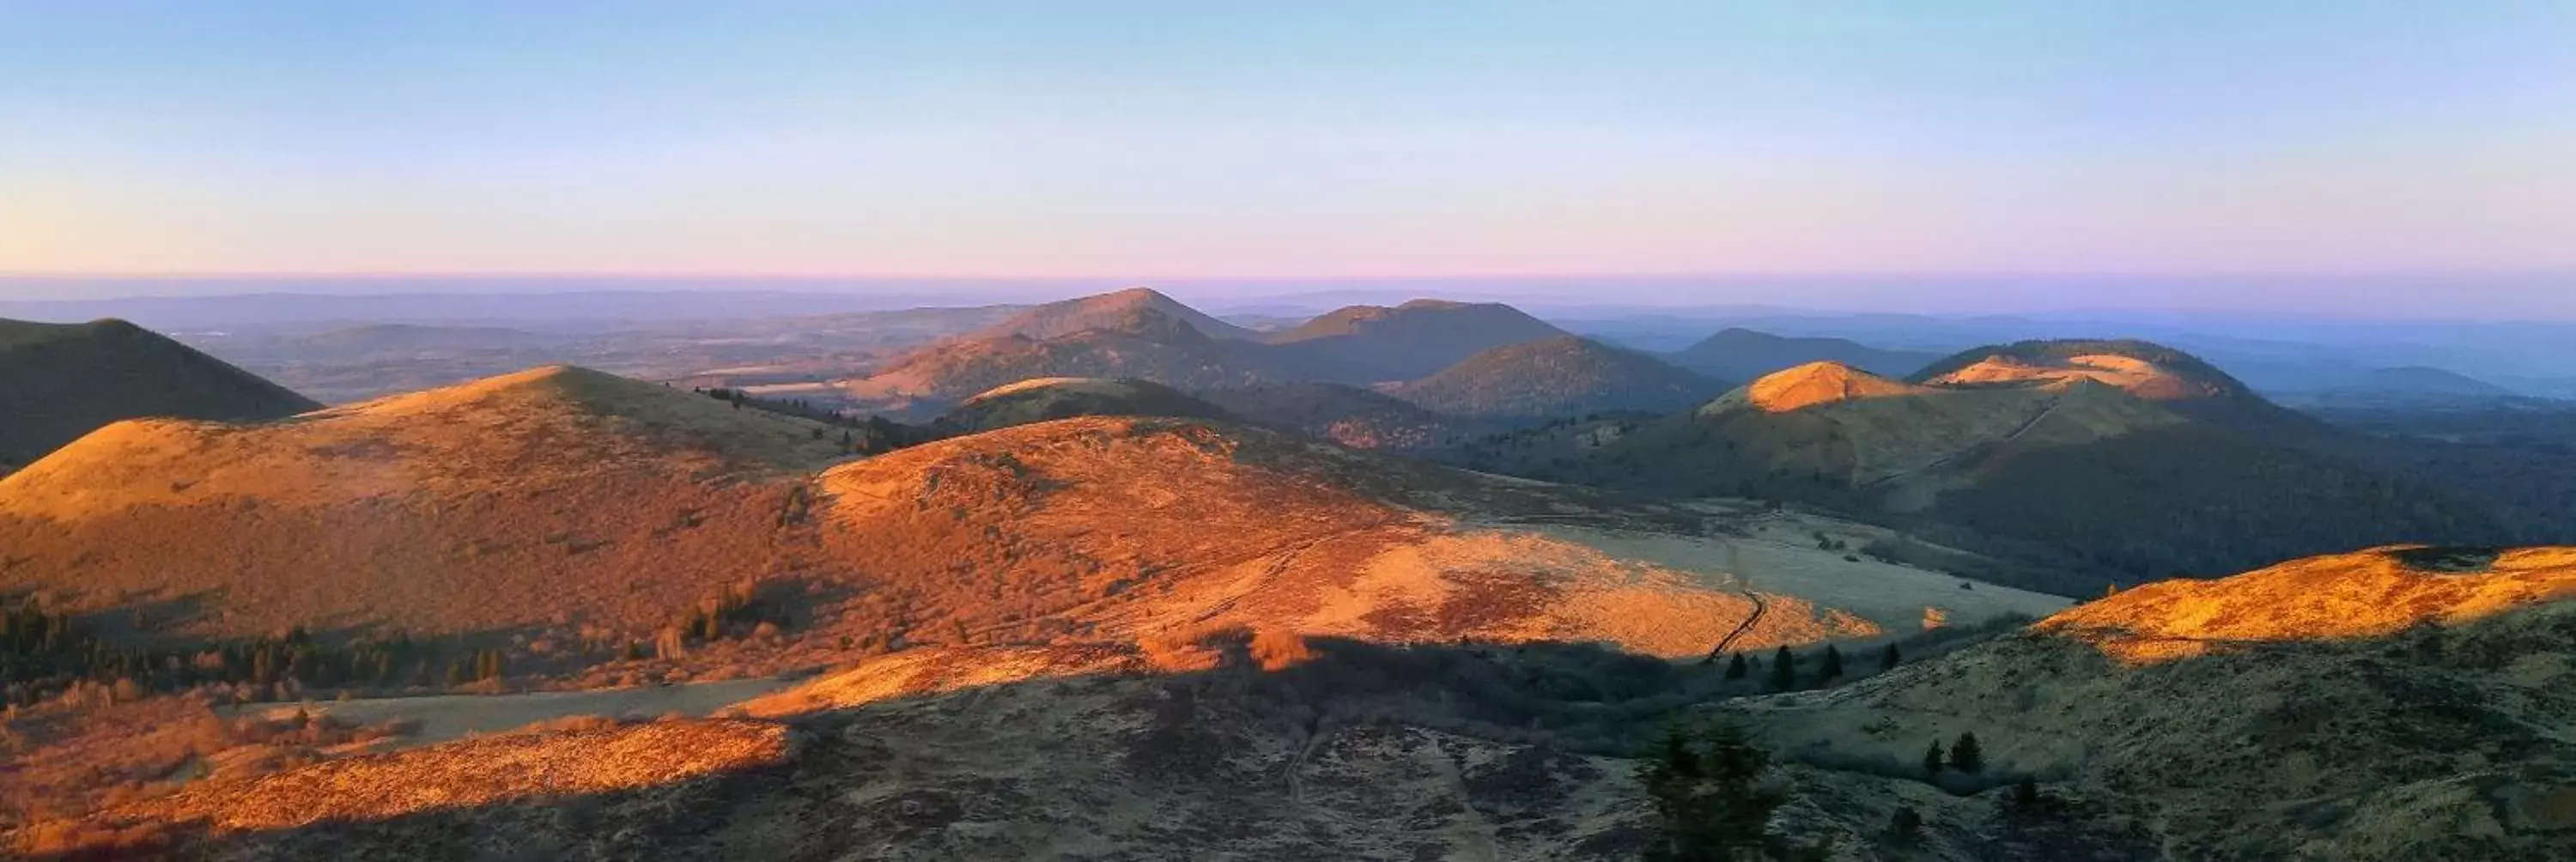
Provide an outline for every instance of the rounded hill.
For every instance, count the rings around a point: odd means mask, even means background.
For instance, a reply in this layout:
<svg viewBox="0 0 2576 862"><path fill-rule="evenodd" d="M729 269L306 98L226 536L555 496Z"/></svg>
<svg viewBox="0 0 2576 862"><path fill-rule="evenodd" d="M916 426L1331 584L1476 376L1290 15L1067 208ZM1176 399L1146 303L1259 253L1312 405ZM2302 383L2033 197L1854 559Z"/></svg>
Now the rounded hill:
<svg viewBox="0 0 2576 862"><path fill-rule="evenodd" d="M1491 348L1431 375L1393 388L1390 393L1433 411L1463 416L1502 419L1543 419L1612 411L1665 412L1689 407L1725 390L1722 384L1643 354L1572 335Z"/></svg>
<svg viewBox="0 0 2576 862"><path fill-rule="evenodd" d="M1932 362L1909 378L1913 382L1932 385L1991 385L2087 379L2113 386L2152 401L2234 400L2260 400L2248 386L2212 365L2188 353L2146 341L2130 339L2071 339L2067 340L2035 340L1975 348Z"/></svg>
<svg viewBox="0 0 2576 862"><path fill-rule="evenodd" d="M527 626L561 615L641 626L714 589L779 565L771 547L804 473L843 457L835 427L580 368L550 367L255 424L140 419L108 425L0 482L0 545L9 546L11 583L60 593L67 607L111 607L140 595L170 602L176 630L211 636L256 636L295 627L450 633Z"/></svg>
<svg viewBox="0 0 2576 862"><path fill-rule="evenodd" d="M1267 340L1378 369L1386 380L1403 380L1429 374L1491 348L1567 335L1563 330L1502 303L1467 303L1422 299L1395 306L1350 306L1322 315Z"/></svg>
<svg viewBox="0 0 2576 862"><path fill-rule="evenodd" d="M273 419L319 408L318 403L175 341L121 320L110 319L81 324L50 324L0 319L0 402L0 464L24 464L112 421L144 417L237 420Z"/></svg>
<svg viewBox="0 0 2576 862"><path fill-rule="evenodd" d="M1768 412L1781 413L1848 401L1922 394L1926 389L1885 378L1835 362L1824 361L1810 363L1768 374L1703 407L1702 413L1728 409L1741 405Z"/></svg>
<svg viewBox="0 0 2576 862"><path fill-rule="evenodd" d="M1223 409L1158 383L1131 378L1117 379L1054 377L1032 379L998 387L967 399L939 420L948 427L970 432L1080 416L1158 416L1221 419L1231 418Z"/></svg>

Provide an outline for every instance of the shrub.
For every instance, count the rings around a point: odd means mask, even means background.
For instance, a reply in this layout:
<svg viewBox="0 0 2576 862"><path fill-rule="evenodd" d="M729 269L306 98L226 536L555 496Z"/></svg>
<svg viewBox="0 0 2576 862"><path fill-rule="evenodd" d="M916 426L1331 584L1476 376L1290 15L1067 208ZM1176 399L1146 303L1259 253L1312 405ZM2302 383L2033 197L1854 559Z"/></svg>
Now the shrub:
<svg viewBox="0 0 2576 862"><path fill-rule="evenodd" d="M1984 765L1981 748L1977 739L1973 732L1962 732L1952 745L1949 757L1949 767L1960 772L1973 774L1983 771Z"/></svg>
<svg viewBox="0 0 2576 862"><path fill-rule="evenodd" d="M1252 657L1265 671L1274 671L1302 663L1313 658L1314 654L1303 638L1293 632L1282 629L1261 629L1254 634L1249 647Z"/></svg>
<svg viewBox="0 0 2576 862"><path fill-rule="evenodd" d="M1910 806L1900 805L1892 812L1882 837L1890 844L1900 847L1911 847L1919 844L1924 823L1919 813Z"/></svg>

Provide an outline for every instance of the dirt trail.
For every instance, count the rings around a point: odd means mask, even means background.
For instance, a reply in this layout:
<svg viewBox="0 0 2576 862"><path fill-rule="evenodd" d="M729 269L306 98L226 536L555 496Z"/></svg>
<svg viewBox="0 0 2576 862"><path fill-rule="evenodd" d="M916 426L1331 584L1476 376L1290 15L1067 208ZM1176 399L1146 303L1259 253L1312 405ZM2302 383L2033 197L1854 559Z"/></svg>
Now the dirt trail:
<svg viewBox="0 0 2576 862"><path fill-rule="evenodd" d="M1746 586L1737 588L1753 605L1753 611L1739 625L1720 640L1703 660L1702 664L1710 664L1726 653L1730 646L1743 635L1752 630L1767 610L1767 602L1762 595ZM1749 583L1743 569L1740 549L1732 542L1727 542L1726 547L1725 571L1740 583Z"/></svg>
<svg viewBox="0 0 2576 862"><path fill-rule="evenodd" d="M1940 468L1970 455L1987 450L1991 447L2019 439L2056 411L2063 402L2063 396L2050 400L2046 407L2023 422L2012 431L1991 443L1982 444L1941 457L1915 468L1888 475L1862 483L1860 487L1867 488L1884 484L1913 475Z"/></svg>

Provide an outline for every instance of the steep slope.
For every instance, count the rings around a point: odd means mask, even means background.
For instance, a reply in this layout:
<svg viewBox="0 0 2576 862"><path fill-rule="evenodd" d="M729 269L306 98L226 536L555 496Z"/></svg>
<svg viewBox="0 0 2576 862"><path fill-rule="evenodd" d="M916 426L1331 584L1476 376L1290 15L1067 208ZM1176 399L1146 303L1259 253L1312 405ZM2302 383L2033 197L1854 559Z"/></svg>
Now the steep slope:
<svg viewBox="0 0 2576 862"><path fill-rule="evenodd" d="M1751 380L1785 369L1816 362L1832 362L1881 376L1902 378L1943 357L1937 354L1874 348L1845 339L1824 337L1788 337L1742 328L1728 328L1667 356L1673 364L1714 378L1732 380Z"/></svg>
<svg viewBox="0 0 2576 862"><path fill-rule="evenodd" d="M1030 308L975 334L982 338L1017 336L1039 342L1093 330L1124 327L1141 311L1150 311L1209 338L1244 340L1255 337L1251 331L1226 323L1154 290L1140 287L1050 303Z"/></svg>
<svg viewBox="0 0 2576 862"><path fill-rule="evenodd" d="M2298 561L2219 581L2155 584L2066 611L2011 637L1829 691L1740 702L1723 711L1754 722L1759 733L1806 760L1915 776L1924 746L1974 731L1985 754L1989 785L2036 772L2048 798L2066 800L2037 815L2044 821L2125 821L2152 832L2170 857L2222 859L2551 859L2576 853L2576 743L2576 643L2576 549L2468 550L2393 548Z"/></svg>
<svg viewBox="0 0 2576 862"><path fill-rule="evenodd" d="M0 320L0 401L0 467L25 464L101 426L118 420L152 416L226 420L279 418L319 407L315 402L167 338L116 319L73 325Z"/></svg>
<svg viewBox="0 0 2576 862"><path fill-rule="evenodd" d="M1361 305L1346 307L1315 318L1295 328L1263 339L1271 343L1297 345L1300 349L1380 370L1384 380L1406 380L1428 375L1491 348L1564 336L1568 333L1502 303L1465 303L1422 299L1391 307Z"/></svg>
<svg viewBox="0 0 2576 862"><path fill-rule="evenodd" d="M969 433L1076 416L1160 416L1217 419L1230 418L1224 409L1159 384L1137 379L1039 378L1001 386L969 398L939 420L939 426Z"/></svg>
<svg viewBox="0 0 2576 862"><path fill-rule="evenodd" d="M1379 392L1336 383L1308 382L1220 388L1203 391L1199 396L1253 423L1289 430L1354 448L1402 452L1433 451L1497 429L1494 425L1482 421L1439 414Z"/></svg>
<svg viewBox="0 0 2576 862"><path fill-rule="evenodd" d="M549 367L448 388L334 408L267 425L141 419L108 426L0 481L0 544L10 548L5 579L14 587L50 590L64 607L100 610L148 596L168 605L172 632L240 638L298 627L444 634L530 626L567 616L646 628L710 590L768 570L781 517L797 496L797 475L841 457L836 428L579 368Z"/></svg>
<svg viewBox="0 0 2576 862"><path fill-rule="evenodd" d="M1389 393L1435 412L1494 419L1539 419L1608 411L1667 411L1697 403L1722 390L1723 385L1643 354L1572 336L1494 347L1431 375L1393 388Z"/></svg>

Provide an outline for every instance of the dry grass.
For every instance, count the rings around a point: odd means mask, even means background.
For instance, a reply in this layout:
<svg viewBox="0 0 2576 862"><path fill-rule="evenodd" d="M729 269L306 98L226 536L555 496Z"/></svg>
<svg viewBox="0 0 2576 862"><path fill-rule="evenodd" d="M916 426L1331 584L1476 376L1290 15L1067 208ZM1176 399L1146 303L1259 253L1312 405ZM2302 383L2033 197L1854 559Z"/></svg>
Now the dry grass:
<svg viewBox="0 0 2576 862"><path fill-rule="evenodd" d="M2400 550L2384 549L2299 560L2216 581L2173 580L2146 585L2076 607L2042 621L2037 628L2084 640L2129 664L2164 662L2267 642L2351 639L2389 635L2417 625L2454 625L2576 595L2576 548L2530 548L2504 551L2480 571L2448 572L2408 565Z"/></svg>
<svg viewBox="0 0 2576 862"><path fill-rule="evenodd" d="M2067 610L2018 635L1996 639L1836 688L1732 703L1722 707L1784 750L1813 763L1866 764L1888 775L1910 775L1927 742L1973 730L1983 744L1989 772L2032 772L2081 785L2126 812L2150 812L2165 852L2183 858L2564 858L2571 838L2547 802L2576 764L2576 660L2566 636L2576 629L2576 548L2532 548L2501 553L2485 572L2446 572L2407 567L2394 549L2300 560L2215 582L2160 582Z"/></svg>
<svg viewBox="0 0 2576 862"><path fill-rule="evenodd" d="M1819 405L1853 400L1923 394L1927 389L1878 376L1834 362L1815 362L1771 373L1703 407L1702 411L1722 410L1739 403L1748 404L1763 411L1776 413L1796 411Z"/></svg>
<svg viewBox="0 0 2576 862"><path fill-rule="evenodd" d="M555 368L334 409L278 423L240 426L163 420L113 425L0 482L0 546L9 546L8 580L77 596L74 607L116 608L142 597L202 606L189 628L198 635L256 636L299 625L318 630L360 627L438 634L515 629L573 619L644 629L715 586L780 569L781 520L795 504L794 472L834 460L836 439L816 439L819 424L729 406L694 394L582 370Z"/></svg>
<svg viewBox="0 0 2576 862"><path fill-rule="evenodd" d="M478 806L537 796L596 793L659 786L780 762L787 756L787 728L766 722L721 720L619 724L485 737L396 753L337 760L232 786L190 788L166 798L117 810L112 817L172 822L207 821L220 831L284 829L325 820L379 820L427 811Z"/></svg>
<svg viewBox="0 0 2576 862"><path fill-rule="evenodd" d="M1314 658L1315 654L1303 638L1294 632L1276 628L1265 628L1255 632L1249 643L1250 655L1264 671L1275 671L1301 664Z"/></svg>
<svg viewBox="0 0 2576 862"><path fill-rule="evenodd" d="M266 426L132 423L0 487L0 537L13 541L10 578L102 608L189 598L155 611L209 634L374 627L478 638L509 653L513 676L492 690L575 676L590 684L740 678L875 659L785 693L763 680L693 713L791 714L920 694L1102 672L1187 671L1212 666L1188 632L1255 631L1254 643L1223 648L1285 673L1307 666L1303 638L1335 636L1394 643L1597 641L1656 656L1699 656L1753 612L1726 560L1705 554L1650 555L1481 517L1506 510L1617 520L1575 491L1396 462L1256 429L1184 420L1089 416L961 437L809 472L835 456L802 422L653 386L561 369L380 401ZM355 722L418 721L418 742L503 730L569 714L627 715L591 693L545 692L519 696L364 699L316 707ZM795 618L760 638L692 644L686 658L615 657L705 594L762 574ZM1877 634L1882 625L1759 581L1770 608L1739 648ZM358 813L408 810L372 788L411 766L351 767L330 759L254 795L286 799L349 783ZM260 802L237 814L209 788L186 811L248 823L285 819L293 804ZM424 776L460 804L507 797L499 776ZM238 760L247 773L335 753L301 744ZM146 752L150 727L80 718ZM75 814L97 798L37 787ZM476 739L506 757L568 758Z"/></svg>

